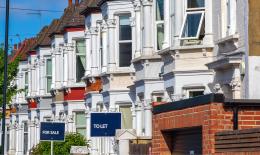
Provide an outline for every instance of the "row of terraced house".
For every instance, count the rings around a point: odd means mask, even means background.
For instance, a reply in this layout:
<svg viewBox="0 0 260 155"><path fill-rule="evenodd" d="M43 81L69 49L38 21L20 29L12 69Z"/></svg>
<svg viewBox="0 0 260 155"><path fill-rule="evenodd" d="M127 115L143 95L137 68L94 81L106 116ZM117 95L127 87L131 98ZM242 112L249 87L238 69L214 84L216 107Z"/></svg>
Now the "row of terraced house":
<svg viewBox="0 0 260 155"><path fill-rule="evenodd" d="M260 8L257 0L119 0L69 0L68 5L61 17L52 21L50 25L43 27L37 36L25 40L14 48L14 57L20 55L19 71L15 83L19 89L25 89L14 97L11 106L11 113L7 128L8 138L7 153L16 155L29 154L30 150L39 143L39 128L40 122L48 121L65 122L66 132L78 132L85 136L90 142L90 152L94 155L104 155L121 154L128 149L122 140L130 139L143 144L151 143L153 136L152 115L153 106L213 93L222 93L226 98L237 99L260 99L259 81L260 77L260 54L257 39L260 33L255 24L249 25L249 18L258 21L257 15L251 12ZM96 138L90 136L90 112L122 112L122 129L118 131L116 137Z"/></svg>

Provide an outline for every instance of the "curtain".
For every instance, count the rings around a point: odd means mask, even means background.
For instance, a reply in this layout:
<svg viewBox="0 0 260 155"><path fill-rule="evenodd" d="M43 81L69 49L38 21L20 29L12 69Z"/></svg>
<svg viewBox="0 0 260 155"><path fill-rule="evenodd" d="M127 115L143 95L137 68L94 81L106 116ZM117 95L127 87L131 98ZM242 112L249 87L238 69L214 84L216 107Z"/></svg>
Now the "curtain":
<svg viewBox="0 0 260 155"><path fill-rule="evenodd" d="M120 111L122 114L122 128L125 129L131 129L132 127L132 117L131 106L122 106L120 107Z"/></svg>

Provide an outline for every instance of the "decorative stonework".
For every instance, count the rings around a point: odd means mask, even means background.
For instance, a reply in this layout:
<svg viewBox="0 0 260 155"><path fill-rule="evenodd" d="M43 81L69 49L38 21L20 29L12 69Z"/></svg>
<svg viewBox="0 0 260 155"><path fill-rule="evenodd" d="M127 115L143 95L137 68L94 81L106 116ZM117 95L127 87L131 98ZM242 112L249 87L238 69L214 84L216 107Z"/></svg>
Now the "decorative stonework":
<svg viewBox="0 0 260 155"><path fill-rule="evenodd" d="M241 86L241 83L239 79L235 78L231 80L233 81L230 82L230 86L231 86L233 91L239 91Z"/></svg>
<svg viewBox="0 0 260 155"><path fill-rule="evenodd" d="M133 28L136 24L136 21L135 17L131 17L130 20L130 24Z"/></svg>
<svg viewBox="0 0 260 155"><path fill-rule="evenodd" d="M113 26L113 29L116 25L116 20L114 19L107 19L106 21L108 28L112 28Z"/></svg>
<svg viewBox="0 0 260 155"><path fill-rule="evenodd" d="M222 86L218 83L216 83L214 87L215 92L218 93L223 93L221 87Z"/></svg>
<svg viewBox="0 0 260 155"><path fill-rule="evenodd" d="M93 35L97 35L99 31L98 27L91 27L89 30L90 34Z"/></svg>
<svg viewBox="0 0 260 155"><path fill-rule="evenodd" d="M136 11L140 11L141 9L141 5L139 0L133 0L134 10Z"/></svg>

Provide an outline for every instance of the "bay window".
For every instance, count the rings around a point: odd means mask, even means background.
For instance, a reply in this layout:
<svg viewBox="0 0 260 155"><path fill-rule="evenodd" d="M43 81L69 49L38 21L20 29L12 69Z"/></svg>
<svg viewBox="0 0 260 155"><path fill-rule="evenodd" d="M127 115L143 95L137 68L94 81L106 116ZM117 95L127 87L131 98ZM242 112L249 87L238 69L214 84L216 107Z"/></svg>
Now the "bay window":
<svg viewBox="0 0 260 155"><path fill-rule="evenodd" d="M199 39L201 40L204 36L204 28L205 30L204 21L205 8L205 4L204 0L187 0L187 5L185 13L185 16L181 31L180 38L181 39L185 40L188 39Z"/></svg>
<svg viewBox="0 0 260 155"><path fill-rule="evenodd" d="M79 133L85 137L86 133L86 122L85 113L83 112L75 112L75 120L76 132Z"/></svg>
<svg viewBox="0 0 260 155"><path fill-rule="evenodd" d="M156 14L155 12L156 18L156 23L155 21L156 27L156 42L157 50L161 50L162 49L162 45L164 40L164 0L157 0L155 1L156 3Z"/></svg>
<svg viewBox="0 0 260 155"><path fill-rule="evenodd" d="M119 67L128 67L131 65L132 55L132 32L130 22L130 15L126 14L127 15L120 15L119 18Z"/></svg>
<svg viewBox="0 0 260 155"><path fill-rule="evenodd" d="M47 58L46 61L46 93L49 93L51 89L52 79L52 62L51 58Z"/></svg>
<svg viewBox="0 0 260 155"><path fill-rule="evenodd" d="M80 82L82 77L84 76L85 71L86 57L85 52L86 54L85 50L86 52L85 40L76 40L76 82Z"/></svg>

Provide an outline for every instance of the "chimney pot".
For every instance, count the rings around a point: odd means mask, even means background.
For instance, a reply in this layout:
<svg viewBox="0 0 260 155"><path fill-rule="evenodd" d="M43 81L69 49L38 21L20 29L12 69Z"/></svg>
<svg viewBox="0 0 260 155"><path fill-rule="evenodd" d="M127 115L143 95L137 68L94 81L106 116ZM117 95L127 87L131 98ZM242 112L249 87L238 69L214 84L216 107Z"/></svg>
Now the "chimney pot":
<svg viewBox="0 0 260 155"><path fill-rule="evenodd" d="M17 50L17 44L14 44L14 50Z"/></svg>
<svg viewBox="0 0 260 155"><path fill-rule="evenodd" d="M79 0L75 0L75 5L78 5L79 4Z"/></svg>
<svg viewBox="0 0 260 155"><path fill-rule="evenodd" d="M68 0L68 6L72 6L72 0Z"/></svg>

